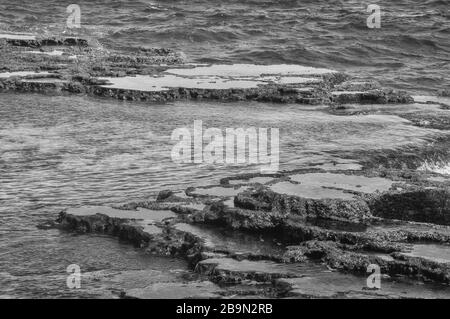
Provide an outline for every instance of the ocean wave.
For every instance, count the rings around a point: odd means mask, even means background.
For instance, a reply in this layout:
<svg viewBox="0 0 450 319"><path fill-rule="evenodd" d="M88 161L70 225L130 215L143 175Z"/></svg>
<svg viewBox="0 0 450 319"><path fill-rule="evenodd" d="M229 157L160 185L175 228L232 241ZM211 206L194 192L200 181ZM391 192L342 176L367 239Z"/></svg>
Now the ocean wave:
<svg viewBox="0 0 450 319"><path fill-rule="evenodd" d="M383 84L389 83L397 88L406 86L402 81L412 81L407 86L414 87L423 72L424 63L428 66L427 76L436 79L446 79L450 70L448 55L450 51L450 25L448 1L434 0L423 2L408 0L391 1L383 0L377 2L382 10L381 29L368 29L366 23L367 13L365 4L353 1L333 0L302 1L294 0L280 2L255 0L230 0L225 3L218 0L167 1L115 0L106 0L99 2L79 0L82 13L82 27L78 32L115 48L123 48L144 46L169 47L185 52L192 62L241 63L253 63L276 64L283 63L306 64L358 72L362 76L368 78L373 77ZM65 8L70 1L36 1L17 6L0 0L0 29L37 32L64 32L66 16ZM420 88L429 92L448 87L448 81L426 81ZM403 79L398 83L393 80L403 74ZM383 73L373 72L382 69Z"/></svg>

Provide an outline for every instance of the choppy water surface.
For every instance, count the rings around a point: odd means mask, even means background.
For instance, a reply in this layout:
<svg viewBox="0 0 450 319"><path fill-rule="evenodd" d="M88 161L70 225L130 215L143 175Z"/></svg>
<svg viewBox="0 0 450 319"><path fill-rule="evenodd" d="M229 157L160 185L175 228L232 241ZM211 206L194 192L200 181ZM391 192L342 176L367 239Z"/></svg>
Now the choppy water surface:
<svg viewBox="0 0 450 319"><path fill-rule="evenodd" d="M93 204L109 204L143 199L155 196L159 190L167 188L180 189L193 185L216 183L220 178L243 172L257 171L259 166L217 166L173 163L170 154L175 142L170 139L173 129L181 127L193 128L194 120L202 120L204 128L215 127L224 130L228 128L269 127L280 128L280 169L291 169L319 163L343 162L342 154L360 150L393 149L407 145L419 145L439 135L438 131L411 126L409 122L395 115L338 116L327 114L319 107L254 103L235 103L181 102L159 105L122 102L84 97L55 97L39 95L2 94L0 101L0 270L0 293L1 297L16 296L50 297L55 296L74 296L73 292L65 290L66 267L72 263L80 264L85 271L156 268L167 269L167 262L179 262L145 256L129 247L117 246L115 240L102 237L75 236L57 231L36 230L37 223L54 217L58 210L70 206ZM104 297L101 287L89 286L74 295ZM349 162L357 165L358 157Z"/></svg>
<svg viewBox="0 0 450 319"><path fill-rule="evenodd" d="M239 166L179 165L171 161L170 152L174 143L169 139L173 130L182 126L192 128L194 120L202 120L205 128L268 127L280 128L280 169L292 169L319 163L321 167L358 167L357 151L390 150L409 145L419 145L435 138L439 132L411 126L407 121L395 115L335 116L322 112L321 107L277 105L257 103L214 103L182 102L160 105L149 105L79 97L55 97L36 95L0 94L0 297L110 297L105 288L120 288L123 282L115 282L105 287L101 282L91 281L79 291L71 292L65 287L66 267L73 263L79 264L84 272L104 271L108 274L123 270L152 269L165 272L169 269L185 269L186 265L179 260L151 257L109 238L89 235L76 236L62 232L38 230L35 226L65 207L88 204L108 204L152 197L162 188L182 189L188 186L217 182L219 178L239 173L258 170L257 166ZM82 1L30 0L19 2L0 0L0 30L33 32L53 34L63 32L67 17L66 6L75 2L81 6L83 28L78 32L102 45L127 51L130 47L170 47L184 52L189 61L213 63L298 64L339 70L364 78L376 79L385 85L422 93L430 93L447 86L450 67L450 21L447 0L416 1L377 1L383 12L381 30L369 30L366 26L366 2L337 0L295 1L236 0L128 1L122 0ZM425 169L435 164L424 162Z"/></svg>
<svg viewBox="0 0 450 319"><path fill-rule="evenodd" d="M105 0L99 1L77 0L28 0L19 2L0 0L0 29L43 32L62 32L67 19L66 7L73 2L79 4L82 12L81 21L83 27L81 34L88 35L106 45L122 49L140 46L152 47L156 46L173 48L185 52L188 58L197 62L229 63L296 64L332 68L359 76L377 79L385 85L417 91L431 92L449 85L448 76L450 69L450 13L447 0L403 0L393 1L383 0L374 2L350 0L291 0L283 1L261 0L163 0ZM367 6L370 2L380 5L382 14L380 29L367 29Z"/></svg>

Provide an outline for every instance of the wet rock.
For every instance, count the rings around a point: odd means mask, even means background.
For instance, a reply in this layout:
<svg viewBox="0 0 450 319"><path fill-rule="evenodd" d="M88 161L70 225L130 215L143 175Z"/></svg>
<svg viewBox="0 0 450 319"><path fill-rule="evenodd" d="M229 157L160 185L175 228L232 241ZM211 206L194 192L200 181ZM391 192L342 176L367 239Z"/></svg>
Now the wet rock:
<svg viewBox="0 0 450 319"><path fill-rule="evenodd" d="M319 260L325 263L332 268L337 270L355 273L366 273L369 265L374 264L379 266L383 274L387 274L393 276L402 275L420 279L432 280L443 283L449 283L449 269L448 264L433 260L428 260L409 255L407 253L395 252L390 255L377 254L373 254L359 250L351 250L355 248L333 242L321 241L308 241L299 246L290 246L285 256L286 261L294 261L301 260L305 257Z"/></svg>
<svg viewBox="0 0 450 319"><path fill-rule="evenodd" d="M222 290L220 287L209 281L198 281L200 282L177 283L155 283L144 288L132 289L125 291L122 297L129 299L202 299L213 299L220 298Z"/></svg>
<svg viewBox="0 0 450 319"><path fill-rule="evenodd" d="M71 37L65 37L57 38L59 37L47 38L40 38L31 36L29 37L11 37L5 40L7 43L14 46L31 47L54 46L75 46L88 47L88 41L84 39L77 38Z"/></svg>
<svg viewBox="0 0 450 319"><path fill-rule="evenodd" d="M169 190L163 190L165 191L160 191L157 197L157 201L161 201L165 200L170 197L174 195L173 191Z"/></svg>
<svg viewBox="0 0 450 319"><path fill-rule="evenodd" d="M422 277L444 283L450 283L450 268L449 247L448 245L426 244L415 244L408 252L397 252L392 254L395 259L402 261L402 265L408 265L407 270L410 272Z"/></svg>
<svg viewBox="0 0 450 319"><path fill-rule="evenodd" d="M133 269L117 271L119 270L109 269L97 271L84 271L81 275L81 279L83 286L87 285L97 287L100 291L100 297L105 298L118 298L122 295L124 290L135 289L142 289L154 284L164 284L185 282L198 281L200 277L188 269L187 264L181 260L171 258L157 257L153 259L151 267L155 267L155 264L161 267L158 263L163 263L174 268L161 270L153 269Z"/></svg>
<svg viewBox="0 0 450 319"><path fill-rule="evenodd" d="M133 202L119 206L118 209L132 210L141 209L171 211L177 214L177 216L182 217L179 215L185 215L187 216L203 210L210 202L207 198L204 203L200 200L195 198L185 196L183 191L183 193L173 193L168 197L154 201Z"/></svg>
<svg viewBox="0 0 450 319"><path fill-rule="evenodd" d="M211 205L208 210L199 214L194 214L192 217L194 222L202 222L218 224L222 223L234 229L245 229L255 231L263 231L276 229L280 225L286 217L286 214L278 212L255 210L250 209L234 208L225 205L224 202L218 202Z"/></svg>
<svg viewBox="0 0 450 319"><path fill-rule="evenodd" d="M278 278L286 278L297 277L313 271L318 271L323 268L319 266L313 267L301 264L295 265L282 264L269 261L253 261L245 260L239 261L235 259L227 258L217 258L219 259L210 258L199 262L196 267L197 272L210 276L213 281L223 283L238 283L244 280L252 280L260 282L271 282Z"/></svg>
<svg viewBox="0 0 450 319"><path fill-rule="evenodd" d="M61 228L84 233L89 232L93 232L109 234L131 242L135 245L140 247L145 246L152 240L162 235L162 228L154 224L162 222L165 218L173 218L174 214L170 211L165 211L139 210L135 211L131 210L122 210L101 206L92 206L90 207L84 207L73 209L69 209L60 213L58 220L60 229Z"/></svg>
<svg viewBox="0 0 450 319"><path fill-rule="evenodd" d="M206 99L226 101L241 101L246 100L263 102L313 104L358 102L391 103L404 103L411 100L407 94L386 89L379 89L376 83L349 81L349 76L332 70L294 65L252 65L248 64L232 65L193 65L185 64L185 55L166 48L130 48L125 51L119 51L104 48L93 40L89 40L73 37L54 37L44 38L34 35L2 34L0 38L0 51L2 58L0 62L0 70L14 71L37 70L52 70L63 76L69 82L62 86L53 87L33 84L23 85L15 85L11 83L1 83L0 90L7 91L37 92L59 94L64 92L88 94L115 98L121 100L159 102L189 99ZM343 94L343 89L358 89L365 90L360 94ZM169 65L177 65L171 69ZM341 93L330 94L334 91Z"/></svg>
<svg viewBox="0 0 450 319"><path fill-rule="evenodd" d="M387 279L381 279L381 289L371 290L367 288L366 277L355 277L347 274L325 273L312 276L306 276L299 278L278 279L276 284L279 289L285 291L286 296L308 298L353 298L370 299L374 298L379 299L420 298L450 298L450 294L445 287L433 287L415 286L407 283L397 282Z"/></svg>
<svg viewBox="0 0 450 319"><path fill-rule="evenodd" d="M203 249L202 253L209 252L224 254L230 257L234 257L240 259L257 259L280 260L284 252L284 247L279 245L269 236L265 234L261 235L251 234L222 227L212 227L207 225L195 224L179 223L172 226L177 230L186 234L185 236L193 237L188 241L197 241L201 243Z"/></svg>
<svg viewBox="0 0 450 319"><path fill-rule="evenodd" d="M403 169L395 170L382 170L373 165L373 170L364 170L358 162L344 161L339 163L312 165L311 169L275 174L250 174L223 179L219 185L189 188L185 191L161 191L155 201L126 204L119 208L89 207L66 210L60 214L57 225L46 223L45 228L57 226L71 231L104 233L126 240L153 254L184 257L203 279L194 283L176 282L152 282L125 294L129 297L150 297L178 290L180 298L200 296L219 297L229 293L205 280L234 284L237 292L248 283L265 286L252 292L267 296L267 287L277 296L318 297L405 297L396 291L384 294L365 290L339 281L342 274L327 272L327 267L350 273L363 274L371 263L379 264L385 274L407 276L417 281L428 280L449 284L449 272L445 245L450 242L450 228L436 224L449 225L448 185L442 176ZM0 36L1 69L0 78L0 91L89 94L127 100L159 102L183 99L208 99L226 101L250 101L292 103L344 105L348 109L348 103L366 104L412 103L412 98L405 93L381 88L377 83L352 81L344 74L328 70L298 66L210 65L204 67L183 65L167 66L184 63L182 55L167 49L130 48L127 52L109 51L78 39L41 39L29 36L4 37ZM424 117L422 125L428 127L440 125L445 130L445 120L434 121ZM419 245L436 245L432 254ZM423 102L437 108L434 101L427 99ZM327 280L334 283L328 287L324 284ZM349 275L348 280L355 282L355 278Z"/></svg>
<svg viewBox="0 0 450 319"><path fill-rule="evenodd" d="M425 259L434 262L442 264L450 264L450 246L441 244L442 245L432 244L417 244L412 246L411 251L407 252L400 253L400 255L407 257L416 257Z"/></svg>
<svg viewBox="0 0 450 319"><path fill-rule="evenodd" d="M220 184L223 185L240 185L263 184L267 184L273 181L282 176L281 174L260 174L251 173L247 174L243 174L238 176L224 178L220 180Z"/></svg>
<svg viewBox="0 0 450 319"><path fill-rule="evenodd" d="M166 256L179 256L185 258L198 274L218 283L232 284L234 291L222 291L211 296L223 296L237 292L244 294L253 293L267 296L328 297L346 297L381 298L393 296L358 290L349 290L344 286L331 288L331 292L319 286L318 290L297 291L272 284L279 278L313 278L330 268L356 274L366 273L368 264L380 265L383 274L393 276L405 276L419 280L433 281L445 284L449 283L448 263L435 260L436 256L425 256L412 248L420 242L433 242L437 246L450 242L450 232L447 226L393 220L370 216L366 219L338 218L332 214L311 214L305 216L294 209L295 205L280 204L270 187L281 181L297 183L318 183L323 186L345 189L365 202L383 194L392 192L392 187L398 184L405 188L436 182L428 181L428 176L403 172L384 172L382 179L377 172L361 172L342 179L341 172L325 173L316 170L292 172L278 175L266 185L256 183L237 194L234 199L236 207L224 205L231 197L222 196L223 189L235 191L235 186L220 187L220 194L216 194L215 186L200 189L207 192L198 198L188 196L180 201L169 202L177 197L174 192L163 192L158 201L152 202L131 203L118 209L103 207L91 207L67 210L60 215L59 221L62 228L85 232L89 231L105 233L117 236L145 249L149 253ZM151 296L156 289L174 289L174 287L158 283L135 291L128 296ZM237 178L236 190L253 177ZM182 210L180 206L203 205L201 209ZM262 287L249 289L248 282L262 283ZM164 209L184 212L177 215ZM246 208L239 207L240 203L246 203ZM329 178L338 176L337 182ZM368 179L371 183L359 184ZM340 274L336 273L333 278L339 278ZM232 230L240 229L248 232Z"/></svg>
<svg viewBox="0 0 450 319"><path fill-rule="evenodd" d="M228 197L237 195L240 192L246 189L248 187L244 186L206 186L208 187L188 188L186 191L186 195L194 197Z"/></svg>
<svg viewBox="0 0 450 319"><path fill-rule="evenodd" d="M272 183L268 186L254 186L236 195L234 202L236 208L267 212L275 211L284 214L315 218L323 218L355 222L365 222L376 216L387 218L441 224L447 225L449 189L446 185L435 185L420 177L420 173L413 172L409 175L400 171L386 173L378 172L365 172L337 171L330 173L315 172L311 173L307 171L296 174L286 175L287 179Z"/></svg>
<svg viewBox="0 0 450 319"><path fill-rule="evenodd" d="M403 250L407 243L418 242L423 241L439 243L445 243L450 241L450 231L449 227L435 228L431 224L397 223L392 224L388 221L383 220L378 223L374 221L362 228L355 228L352 224L343 229L342 226L328 225L322 220L318 226L307 221L288 218L281 227L284 239L288 242L300 242L312 240L331 241L353 246L353 249L357 249L387 253Z"/></svg>
<svg viewBox="0 0 450 319"><path fill-rule="evenodd" d="M329 273L326 273L313 276L305 276L300 278L284 279L277 280L277 287L282 290L285 290L287 296L293 296L305 298L345 298L349 294L359 293L360 298L364 299L372 297L381 298L398 298L398 296L389 294L388 295L379 293L375 291L364 290L365 283L363 278L356 278L350 275Z"/></svg>
<svg viewBox="0 0 450 319"><path fill-rule="evenodd" d="M295 188L292 193L290 188L280 187L286 184L295 186L300 184L292 184L288 182L281 182L284 184L275 184L270 188L264 187L254 188L239 194L235 199L235 205L240 208L244 208L254 210L271 211L275 211L286 215L290 214L305 217L337 219L338 220L362 221L371 217L369 208L363 200L357 198L353 198L353 196L345 197L345 193L338 191L343 198L327 198L328 195L320 199L316 198L302 197L302 193L297 193ZM326 190L328 194L335 192Z"/></svg>
<svg viewBox="0 0 450 319"><path fill-rule="evenodd" d="M370 103L375 104L398 103L413 103L414 99L409 95L405 92L401 91L396 91L388 89L372 89L374 90L360 91L335 91L331 92L331 100L335 103L345 104L346 103Z"/></svg>
<svg viewBox="0 0 450 319"><path fill-rule="evenodd" d="M440 93L437 95L445 97L450 97L450 89L444 89L438 92Z"/></svg>
<svg viewBox="0 0 450 319"><path fill-rule="evenodd" d="M389 192L375 197L369 201L370 209L373 215L388 218L432 223L444 225L450 225L450 188L444 187L435 189L433 188L419 187L415 189L408 189L397 192Z"/></svg>
<svg viewBox="0 0 450 319"><path fill-rule="evenodd" d="M379 83L372 81L355 81L349 80L351 81L346 81L340 84L335 86L334 89L337 91L365 91L377 89L380 89L381 87Z"/></svg>

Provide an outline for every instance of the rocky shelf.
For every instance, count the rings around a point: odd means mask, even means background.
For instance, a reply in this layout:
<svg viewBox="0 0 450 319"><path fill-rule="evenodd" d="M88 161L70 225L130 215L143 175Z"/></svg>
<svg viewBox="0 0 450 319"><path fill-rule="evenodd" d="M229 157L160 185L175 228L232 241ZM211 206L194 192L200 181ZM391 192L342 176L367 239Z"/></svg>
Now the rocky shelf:
<svg viewBox="0 0 450 319"><path fill-rule="evenodd" d="M331 166L323 165L315 168L271 174L249 174L222 179L217 185L189 188L182 191L162 190L156 199L114 207L98 206L69 208L60 213L57 220L40 226L84 233L93 232L115 236L152 254L163 256L178 256L188 261L193 277L189 280L182 276L170 276L151 273L131 274L145 277L140 285L127 287L122 293L123 298L195 297L224 298L256 296L283 298L450 298L450 180L448 176L406 169L396 170L367 167L344 161ZM413 97L405 92L384 88L372 81L362 81L333 70L295 65L203 65L187 63L183 54L169 49L147 48L130 48L126 53L105 48L94 41L73 37L46 38L31 34L0 34L0 92L25 92L47 94L85 94L131 101L160 102L191 99L226 101L250 101L325 105L327 111L337 115L354 115L384 112L401 116L414 125L444 131L448 130L450 103L447 91L440 97ZM367 267L372 264L379 265L382 275L381 289L366 289ZM448 134L439 141L440 149L448 158ZM395 113L398 107L409 108L411 112ZM395 153L395 160L408 155Z"/></svg>
<svg viewBox="0 0 450 319"><path fill-rule="evenodd" d="M36 92L58 94L87 94L124 100L159 102L187 99L206 99L226 101L239 101L243 100L282 103L319 104L340 105L350 103L413 103L413 98L405 92L382 88L378 83L353 80L345 74L332 70L294 65L254 65L248 64L226 65L195 65L187 63L183 54L169 49L151 48L132 48L127 53L106 49L94 41L73 37L58 37L46 38L30 34L0 34L0 91Z"/></svg>
<svg viewBox="0 0 450 319"><path fill-rule="evenodd" d="M70 208L60 213L58 221L47 226L78 232L96 232L119 237L152 254L185 258L200 277L196 281L154 282L147 286L123 291L123 298L154 298L157 291L173 290L177 297L229 298L250 296L312 298L450 298L450 180L447 176L403 170L338 170L308 169L269 175L249 174L224 179L217 185L186 189L185 191L161 191L156 200L127 204L117 207L88 207ZM366 288L367 268L370 264L379 265L382 274L381 289Z"/></svg>

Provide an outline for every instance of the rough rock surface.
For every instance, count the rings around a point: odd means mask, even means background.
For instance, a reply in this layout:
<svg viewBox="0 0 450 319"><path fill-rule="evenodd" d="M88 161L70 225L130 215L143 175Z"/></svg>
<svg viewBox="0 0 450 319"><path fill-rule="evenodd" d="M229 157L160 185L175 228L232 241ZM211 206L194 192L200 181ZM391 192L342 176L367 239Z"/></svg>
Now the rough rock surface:
<svg viewBox="0 0 450 319"><path fill-rule="evenodd" d="M199 277L195 280L166 283L153 282L147 286L123 291L122 296L126 298L158 298L156 291L173 292L175 297L227 298L231 296L254 296L308 298L450 298L450 245L450 228L447 223L448 203L449 180L444 177L440 178L416 171L381 171L371 170L349 171L311 169L270 175L249 174L221 180L221 185L187 189L185 193L163 190L156 201L131 203L115 208L100 207L72 208L61 212L55 226L72 231L106 233L128 241L152 254L184 257ZM303 183L316 191L299 194L282 194L282 188L274 192L271 187L282 182ZM371 263L380 266L382 289L368 289L365 282L368 267ZM390 207L391 196L419 192L430 198L414 211L414 202L408 202L408 195ZM352 195L341 198L325 198L338 193L327 193L328 188ZM404 204L404 214L400 208Z"/></svg>
<svg viewBox="0 0 450 319"><path fill-rule="evenodd" d="M151 254L185 258L193 272L179 276L154 275L137 286L126 286L121 296L127 298L190 297L225 298L252 296L311 298L450 298L450 180L448 175L411 170L403 166L396 170L382 167L398 167L407 158L417 156L421 149L401 154L387 150L379 160L374 154L365 154L378 164L362 166L351 162L275 174L249 174L222 179L219 185L192 187L182 191L162 190L155 201L128 203L116 208L103 206L70 208L60 213L57 221L39 225L44 228L55 227L76 232L93 232L111 235L127 241ZM291 65L262 66L258 65L188 65L183 54L169 49L130 48L126 53L105 48L95 41L72 37L44 37L20 34L0 34L0 92L33 92L47 94L83 94L127 100L159 102L187 99L205 99L227 101L254 101L280 103L324 104L329 106L325 111L338 115L374 114L381 110L408 119L412 125L446 131L450 122L448 92L442 91L440 97L413 97L404 92L381 87L378 83L353 79L342 73L331 70ZM377 264L382 272L382 289L366 290L367 266ZM443 158L448 158L448 138L443 138L439 143ZM412 111L400 114L394 113L399 104Z"/></svg>
<svg viewBox="0 0 450 319"><path fill-rule="evenodd" d="M104 47L94 40L75 37L54 37L46 38L38 35L0 34L0 91L34 92L60 94L68 93L77 94L81 93L126 100L158 102L185 99L205 99L231 101L251 100L264 102L338 105L348 103L410 103L414 100L406 93L383 88L373 83L350 81L347 75L331 70L293 65L281 65L267 66L243 64L239 65L196 65L186 64L184 54L168 49L160 48L130 48L129 52L119 52Z"/></svg>

